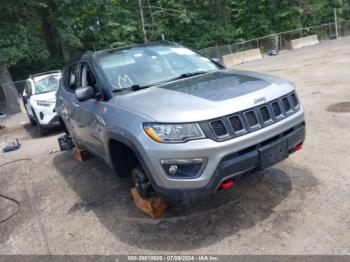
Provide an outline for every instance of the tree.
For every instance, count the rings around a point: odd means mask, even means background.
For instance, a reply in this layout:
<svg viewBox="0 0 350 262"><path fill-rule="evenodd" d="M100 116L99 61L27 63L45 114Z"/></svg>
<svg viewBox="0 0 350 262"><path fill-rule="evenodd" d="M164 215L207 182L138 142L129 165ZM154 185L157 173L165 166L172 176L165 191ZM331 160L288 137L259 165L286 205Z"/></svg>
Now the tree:
<svg viewBox="0 0 350 262"><path fill-rule="evenodd" d="M86 50L96 50L110 48L139 43L143 43L138 1L134 0L62 0L58 1L50 0L14 0L10 2L6 0L0 0L0 32L3 37L0 40L1 83L10 83L6 88L8 99L12 100L11 93L16 95L12 82L8 73L8 68L13 77L19 79L26 78L28 74L61 67L64 61L68 61L75 53L80 53ZM197 49L234 43L288 30L328 23L333 21L333 8L338 8L339 19L350 19L350 0L192 0L142 0L147 36L151 42L161 40L161 33L165 34L166 40L178 42ZM16 102L9 102L10 107Z"/></svg>
<svg viewBox="0 0 350 262"><path fill-rule="evenodd" d="M10 6L6 1L0 0L0 12L2 15L2 19L0 22L0 35L5 37L0 37L0 83L6 99L7 113L11 114L20 112L20 108L18 98L18 93L9 72L8 67L12 66L19 62L27 59L33 61L47 56L46 48L43 45L42 36L39 29L38 24L31 12L33 8L28 8L36 5L35 2L15 0L17 1L12 1Z"/></svg>

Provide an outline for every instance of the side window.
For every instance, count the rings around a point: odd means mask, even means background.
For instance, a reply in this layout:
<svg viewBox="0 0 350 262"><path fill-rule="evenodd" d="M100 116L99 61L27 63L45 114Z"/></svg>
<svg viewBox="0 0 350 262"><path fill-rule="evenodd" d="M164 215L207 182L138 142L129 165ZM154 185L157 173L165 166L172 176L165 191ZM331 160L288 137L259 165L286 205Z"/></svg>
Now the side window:
<svg viewBox="0 0 350 262"><path fill-rule="evenodd" d="M78 74L77 65L74 65L68 68L67 86L66 84L67 88L73 91L77 88L78 84Z"/></svg>
<svg viewBox="0 0 350 262"><path fill-rule="evenodd" d="M81 82L82 86L89 86L94 87L95 91L97 92L99 91L97 87L96 80L96 79L88 64L84 63L81 66Z"/></svg>

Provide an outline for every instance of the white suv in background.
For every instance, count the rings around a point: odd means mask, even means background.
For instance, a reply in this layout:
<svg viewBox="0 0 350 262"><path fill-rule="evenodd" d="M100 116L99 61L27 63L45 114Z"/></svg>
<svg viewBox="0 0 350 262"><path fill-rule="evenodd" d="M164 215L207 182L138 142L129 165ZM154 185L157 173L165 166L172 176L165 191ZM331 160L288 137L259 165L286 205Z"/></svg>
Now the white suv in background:
<svg viewBox="0 0 350 262"><path fill-rule="evenodd" d="M47 133L49 128L52 128L60 125L55 109L56 97L56 92L59 86L59 82L61 77L61 71L57 70L58 71L53 71L45 72L33 75L30 75L26 82L26 85L23 92L23 102L27 112L29 120L32 125L36 125L40 134L43 135Z"/></svg>

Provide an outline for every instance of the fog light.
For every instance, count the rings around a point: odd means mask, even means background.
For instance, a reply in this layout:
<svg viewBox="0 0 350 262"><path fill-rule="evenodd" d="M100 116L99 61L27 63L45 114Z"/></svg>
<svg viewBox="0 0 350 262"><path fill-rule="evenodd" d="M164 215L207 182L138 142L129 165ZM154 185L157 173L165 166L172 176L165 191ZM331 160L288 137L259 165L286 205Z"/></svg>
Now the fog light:
<svg viewBox="0 0 350 262"><path fill-rule="evenodd" d="M169 169L169 173L172 175L175 175L178 169L178 166L176 165L170 165Z"/></svg>
<svg viewBox="0 0 350 262"><path fill-rule="evenodd" d="M172 178L191 178L198 177L203 171L205 167L207 161L206 158L196 158L192 159L177 159L161 160L161 164L163 168L163 169L168 176Z"/></svg>

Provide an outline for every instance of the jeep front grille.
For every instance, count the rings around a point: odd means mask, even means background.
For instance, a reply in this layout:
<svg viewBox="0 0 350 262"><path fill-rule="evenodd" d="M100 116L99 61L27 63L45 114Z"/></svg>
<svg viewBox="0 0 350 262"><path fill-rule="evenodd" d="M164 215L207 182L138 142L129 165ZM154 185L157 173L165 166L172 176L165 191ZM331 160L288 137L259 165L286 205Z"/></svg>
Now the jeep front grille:
<svg viewBox="0 0 350 262"><path fill-rule="evenodd" d="M263 121L266 122L270 121L271 119L271 117L267 106L263 106L259 108L260 113Z"/></svg>
<svg viewBox="0 0 350 262"><path fill-rule="evenodd" d="M254 111L249 111L245 113L245 116L249 125L249 127L253 128L257 126L258 125L258 121Z"/></svg>
<svg viewBox="0 0 350 262"><path fill-rule="evenodd" d="M291 110L291 107L287 97L284 97L282 100L284 107L285 111L287 112Z"/></svg>
<svg viewBox="0 0 350 262"><path fill-rule="evenodd" d="M214 120L209 123L215 135L220 138L226 136L228 133L225 124L222 120Z"/></svg>
<svg viewBox="0 0 350 262"><path fill-rule="evenodd" d="M291 93L292 104L293 102L292 106L293 104L293 107L297 107L299 104L298 100L295 93L293 93L292 95Z"/></svg>
<svg viewBox="0 0 350 262"><path fill-rule="evenodd" d="M244 128L243 124L239 115L235 115L229 118L230 124L231 124L234 131L235 132L239 132L243 130L244 130Z"/></svg>
<svg viewBox="0 0 350 262"><path fill-rule="evenodd" d="M275 117L278 117L282 115L282 112L279 104L276 100L276 102L273 102L272 105L273 110Z"/></svg>
<svg viewBox="0 0 350 262"><path fill-rule="evenodd" d="M265 104L236 113L232 115L224 116L218 119L210 120L208 124L212 133L208 136L218 141L226 140L232 138L255 131L277 122L285 118L298 111L300 108L298 98L294 92Z"/></svg>

